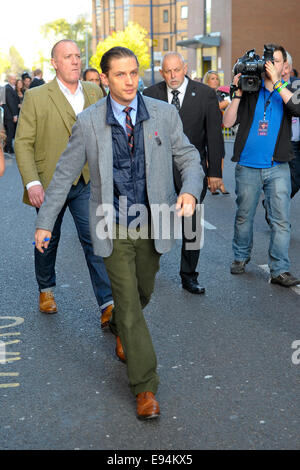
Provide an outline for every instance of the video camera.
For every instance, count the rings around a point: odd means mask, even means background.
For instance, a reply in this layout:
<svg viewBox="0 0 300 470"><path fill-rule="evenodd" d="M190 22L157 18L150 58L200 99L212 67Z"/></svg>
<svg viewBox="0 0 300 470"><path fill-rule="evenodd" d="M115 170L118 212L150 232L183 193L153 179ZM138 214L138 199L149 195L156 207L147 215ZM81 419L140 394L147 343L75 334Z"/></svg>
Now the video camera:
<svg viewBox="0 0 300 470"><path fill-rule="evenodd" d="M260 60L260 56L256 54L254 49L247 51L243 57L239 58L234 66L233 70L234 76L240 73L242 74L239 80L238 84L238 88L246 92L256 92L260 89L262 82L261 76L265 69L265 65L268 60L274 63L274 47L271 47L264 45L263 57Z"/></svg>

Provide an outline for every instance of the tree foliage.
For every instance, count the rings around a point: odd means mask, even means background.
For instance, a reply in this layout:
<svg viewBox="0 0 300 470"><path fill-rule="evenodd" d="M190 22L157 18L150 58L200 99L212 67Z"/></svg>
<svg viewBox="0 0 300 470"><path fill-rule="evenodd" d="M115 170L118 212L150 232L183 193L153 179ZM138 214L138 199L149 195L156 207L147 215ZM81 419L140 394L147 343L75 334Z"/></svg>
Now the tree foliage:
<svg viewBox="0 0 300 470"><path fill-rule="evenodd" d="M42 51L40 49L36 55L35 59L33 62L32 66L32 70L38 69L38 68L44 71L44 64L47 63L48 63L48 61L45 57Z"/></svg>
<svg viewBox="0 0 300 470"><path fill-rule="evenodd" d="M88 57L90 57L92 53L92 48L91 50L92 42L91 25L86 19L83 15L80 15L74 23L69 23L66 19L62 18L45 24L41 27L41 31L45 38L52 40L53 44L58 41L62 39L70 39L76 42L80 50L83 64L85 62L86 48L86 34L88 41Z"/></svg>
<svg viewBox="0 0 300 470"><path fill-rule="evenodd" d="M10 69L11 65L10 61L7 55L3 53L0 52L0 75L7 72Z"/></svg>
<svg viewBox="0 0 300 470"><path fill-rule="evenodd" d="M5 71L9 71L12 73L19 74L19 75L23 73L25 69L25 66L23 58L14 46L11 46L9 50L8 59L10 64L7 70Z"/></svg>
<svg viewBox="0 0 300 470"><path fill-rule="evenodd" d="M103 41L98 43L95 55L91 56L90 65L101 71L100 62L103 54L111 48L117 46L127 47L133 51L137 57L140 65L140 72L142 76L144 72L150 65L150 59L148 39L148 32L138 24L136 23L129 22L124 31L114 32Z"/></svg>

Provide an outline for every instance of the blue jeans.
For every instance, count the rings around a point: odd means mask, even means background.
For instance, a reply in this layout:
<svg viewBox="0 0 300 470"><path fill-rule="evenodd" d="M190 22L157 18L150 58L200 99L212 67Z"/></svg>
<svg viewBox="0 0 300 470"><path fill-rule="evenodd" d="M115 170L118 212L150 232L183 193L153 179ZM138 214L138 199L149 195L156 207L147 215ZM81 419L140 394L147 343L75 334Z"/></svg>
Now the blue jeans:
<svg viewBox="0 0 300 470"><path fill-rule="evenodd" d="M79 239L83 249L88 267L93 288L99 306L103 308L112 303L112 295L110 283L102 257L94 255L90 234L89 223L89 207L90 183L86 184L81 176L77 185L73 185L70 190L64 205L56 220L52 233L51 240L47 249L42 254L35 248L35 269L37 282L40 290L50 288L56 285L55 264L58 245L60 239L62 219L68 206L74 220L78 234Z"/></svg>
<svg viewBox="0 0 300 470"><path fill-rule="evenodd" d="M289 271L290 265L288 254L290 239L290 206L291 180L289 167L289 163L283 163L267 169L258 169L246 167L237 164L235 169L236 187L236 198L237 210L235 220L233 245L234 259L238 261L244 261L250 257L253 244L253 222L260 196L262 191L264 191L267 211L270 222L271 234L269 248L269 265L272 278L276 277L280 274Z"/></svg>

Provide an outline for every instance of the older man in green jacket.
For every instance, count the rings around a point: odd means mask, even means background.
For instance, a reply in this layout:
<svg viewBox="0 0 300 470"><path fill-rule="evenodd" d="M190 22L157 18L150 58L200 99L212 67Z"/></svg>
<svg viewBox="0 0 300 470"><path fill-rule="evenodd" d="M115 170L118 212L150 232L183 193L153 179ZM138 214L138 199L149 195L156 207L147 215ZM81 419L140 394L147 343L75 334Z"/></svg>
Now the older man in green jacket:
<svg viewBox="0 0 300 470"><path fill-rule="evenodd" d="M50 183L60 156L66 148L77 114L101 98L102 93L100 88L90 83L79 81L81 67L80 52L76 43L70 40L62 40L55 44L52 50L52 64L56 71L56 78L50 83L27 91L24 100L21 111L16 135L15 148L17 162L24 186L24 196L23 201L39 210L44 200L44 192ZM39 310L44 313L57 313L57 308L52 287L56 285L55 266L56 254L60 236L61 224L65 210L68 206L72 214L85 255L93 287L97 300L102 312L102 326L106 325L111 313L113 301L110 284L102 258L94 255L90 237L89 227L88 204L90 189L90 181L89 169L86 164L74 182L63 206L55 222L54 235L48 248L43 254L35 249L35 271L40 293L39 302Z"/></svg>

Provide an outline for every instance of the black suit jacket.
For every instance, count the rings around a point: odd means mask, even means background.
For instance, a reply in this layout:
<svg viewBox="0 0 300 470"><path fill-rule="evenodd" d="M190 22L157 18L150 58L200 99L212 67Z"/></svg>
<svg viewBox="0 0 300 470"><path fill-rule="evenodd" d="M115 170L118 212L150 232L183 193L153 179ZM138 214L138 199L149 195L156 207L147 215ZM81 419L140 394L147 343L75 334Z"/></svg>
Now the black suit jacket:
<svg viewBox="0 0 300 470"><path fill-rule="evenodd" d="M29 89L45 84L45 81L42 79L40 79L36 77L34 77L34 78L30 84Z"/></svg>
<svg viewBox="0 0 300 470"><path fill-rule="evenodd" d="M10 121L12 121L14 116L18 116L19 112L19 98L16 92L11 86L11 85L7 84L5 87L5 98L6 102L3 106L4 110L4 120L5 122Z"/></svg>
<svg viewBox="0 0 300 470"><path fill-rule="evenodd" d="M206 85L192 80L188 78L188 83L182 106L179 113L183 124L183 128L184 132L192 144L196 147L200 154L203 168L208 177L222 177L221 163L225 153L224 148L224 141L222 133L222 121L217 98L215 91ZM168 102L166 81L163 81L145 89L143 95L147 96Z"/></svg>

